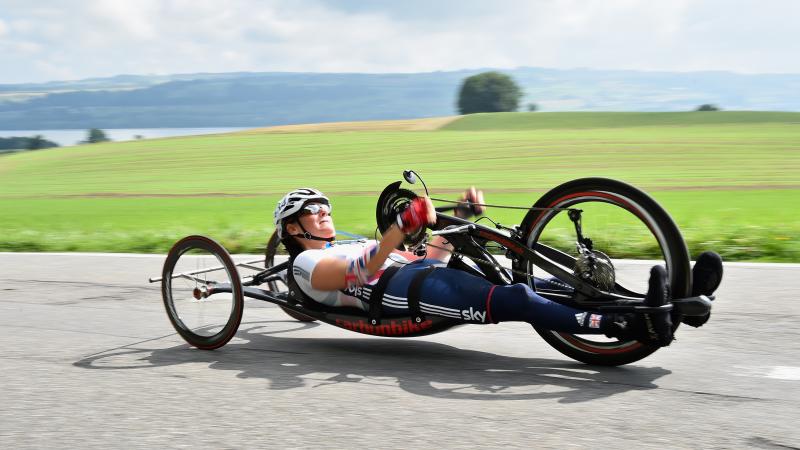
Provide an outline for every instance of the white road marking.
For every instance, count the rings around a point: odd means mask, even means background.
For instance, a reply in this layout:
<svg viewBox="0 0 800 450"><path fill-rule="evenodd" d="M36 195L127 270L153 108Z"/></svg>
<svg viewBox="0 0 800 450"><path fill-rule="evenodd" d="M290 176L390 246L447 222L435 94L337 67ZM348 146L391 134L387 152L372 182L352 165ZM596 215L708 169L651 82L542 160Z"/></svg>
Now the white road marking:
<svg viewBox="0 0 800 450"><path fill-rule="evenodd" d="M784 380L800 381L800 367L786 366L776 366L769 371L764 377L768 378Z"/></svg>
<svg viewBox="0 0 800 450"><path fill-rule="evenodd" d="M800 381L800 367L794 366L760 366L756 367L750 366L735 366L736 371L735 375L750 377L767 378L781 380Z"/></svg>

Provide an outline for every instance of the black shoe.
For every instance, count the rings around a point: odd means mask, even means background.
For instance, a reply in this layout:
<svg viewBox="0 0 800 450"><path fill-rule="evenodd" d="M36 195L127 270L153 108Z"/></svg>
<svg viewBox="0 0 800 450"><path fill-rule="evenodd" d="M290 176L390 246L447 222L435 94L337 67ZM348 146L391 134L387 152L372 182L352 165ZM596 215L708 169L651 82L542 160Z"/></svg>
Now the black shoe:
<svg viewBox="0 0 800 450"><path fill-rule="evenodd" d="M709 296L713 294L720 285L723 273L722 259L716 252L707 251L700 254L697 259L692 271L693 284L692 285L692 296L704 295ZM682 318L682 322L693 327L699 327L706 323L710 317L710 312L703 316L686 316Z"/></svg>
<svg viewBox="0 0 800 450"><path fill-rule="evenodd" d="M655 346L669 346L673 339L671 313L668 311L643 314L616 314L603 321L603 330L607 336L623 340L635 339L645 344ZM651 270L648 291L644 302L645 306L658 307L668 303L670 299L667 273L663 266L654 266Z"/></svg>
<svg viewBox="0 0 800 450"><path fill-rule="evenodd" d="M713 294L720 285L723 273L723 269L722 260L719 254L707 250L699 255L692 270L693 283L692 290L692 296L704 295L708 296Z"/></svg>
<svg viewBox="0 0 800 450"><path fill-rule="evenodd" d="M663 312L647 313L642 315L639 321L639 341L649 345L666 346L670 345L673 339L671 314L668 310ZM648 290L645 300L645 306L654 307L659 307L670 302L669 282L666 270L663 266L658 265L651 268Z"/></svg>

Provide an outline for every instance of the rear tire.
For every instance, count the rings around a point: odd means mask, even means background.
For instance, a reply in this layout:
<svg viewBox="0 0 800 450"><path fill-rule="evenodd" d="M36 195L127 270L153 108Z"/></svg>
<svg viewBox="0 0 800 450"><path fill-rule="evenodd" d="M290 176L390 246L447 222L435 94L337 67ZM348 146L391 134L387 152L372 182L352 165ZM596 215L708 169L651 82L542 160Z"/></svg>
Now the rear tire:
<svg viewBox="0 0 800 450"><path fill-rule="evenodd" d="M549 191L533 205L537 208L560 208L575 207L586 210L583 215L584 232L592 217L588 208L596 205L602 210L611 210L609 217L621 218L639 226L654 239L653 258L662 260L668 272L672 298L688 297L691 287L691 275L688 250L677 226L665 210L653 199L641 190L620 181L601 178L586 178L567 182ZM594 335L579 335L559 332L534 326L537 333L549 344L564 355L587 364L613 366L628 364L644 358L657 351L659 347L649 346L634 340L627 341L599 339ZM547 227L559 215L566 216L566 212L554 211L529 211L521 225L527 245L532 248L547 231ZM680 324L680 316L673 315L673 330ZM533 276L532 266L521 268ZM595 249L605 252L606 248L599 248L596 241ZM612 261L616 252L607 252ZM606 232L615 232L607 227ZM570 249L561 249L567 253Z"/></svg>

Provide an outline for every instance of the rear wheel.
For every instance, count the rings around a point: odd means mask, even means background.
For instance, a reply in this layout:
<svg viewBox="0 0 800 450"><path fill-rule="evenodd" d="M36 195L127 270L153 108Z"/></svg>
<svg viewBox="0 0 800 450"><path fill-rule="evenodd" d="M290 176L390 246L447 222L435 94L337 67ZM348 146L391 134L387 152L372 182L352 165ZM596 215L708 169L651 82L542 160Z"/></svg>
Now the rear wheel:
<svg viewBox="0 0 800 450"><path fill-rule="evenodd" d="M202 236L189 236L178 241L168 253L162 273L162 295L167 314L172 324L181 337L191 345L200 349L211 350L225 345L235 334L241 321L244 306L242 287L237 269L228 253L220 244L209 238Z"/></svg>
<svg viewBox="0 0 800 450"><path fill-rule="evenodd" d="M277 248L280 243L276 233L273 233L268 242L265 251L265 268L269 268L273 266ZM303 322L313 322L317 320L311 317L294 311L279 305L281 310L295 320ZM279 284L278 281L270 281L267 284L270 291L275 293L283 291L285 287L284 283Z"/></svg>
<svg viewBox="0 0 800 450"><path fill-rule="evenodd" d="M650 266L658 264L666 267L673 299L689 296L691 277L688 253L685 243L676 225L664 209L645 193L627 184L614 180L598 178L576 180L560 185L544 195L534 206L538 208L573 208L582 210L581 225L583 237L591 239L592 252L578 251L575 227L567 212L559 210L529 211L521 226L527 245L535 250L538 244L543 244L569 255L573 267L565 267L585 280L602 289L642 300L646 293ZM581 335L558 332L539 327L534 327L544 340L560 352L574 359L590 364L615 366L637 361L655 352L659 348L645 345L635 340L618 340L596 335ZM541 269L530 264L525 269L531 276L528 280L529 285L542 296L573 306L579 306L569 300L571 288L555 283L541 282L554 277ZM675 329L680 322L680 316L672 318Z"/></svg>

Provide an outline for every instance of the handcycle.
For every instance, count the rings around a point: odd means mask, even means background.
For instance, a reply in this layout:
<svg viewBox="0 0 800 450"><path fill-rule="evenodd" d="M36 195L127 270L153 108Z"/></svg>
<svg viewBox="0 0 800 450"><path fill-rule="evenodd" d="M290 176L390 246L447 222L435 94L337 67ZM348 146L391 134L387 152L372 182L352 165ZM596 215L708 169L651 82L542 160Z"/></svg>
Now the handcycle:
<svg viewBox="0 0 800 450"><path fill-rule="evenodd" d="M469 208L473 205L433 197L433 201L451 203L437 208L436 223L430 226L430 236L443 236L453 246L447 267L476 275L498 285L524 283L551 301L598 313L632 313L667 312L672 316L673 328L677 329L683 317L702 316L710 312L713 296L690 296L692 285L689 252L676 224L662 207L646 193L624 182L603 178L585 178L569 181L550 190L531 206L483 205L488 208L509 208L527 211L518 226L504 226L485 215L474 222L447 213L457 208ZM275 304L297 321L320 321L358 333L389 337L421 336L440 332L468 322L457 318L410 312L377 317L361 309L324 306L305 296L294 282L289 260L276 263L277 239L272 235L263 258L235 263L224 247L209 237L193 235L179 240L167 254L161 276L148 279L161 284L162 298L170 321L182 339L196 348L209 350L221 347L234 337L242 318L245 297ZM568 357L588 364L614 366L631 363L646 357L659 349L634 340L565 333L534 325L534 330L551 346ZM382 190L376 205L377 230L384 233L417 194L396 181ZM666 266L672 302L659 307L644 306L648 269L656 263ZM426 228L406 237L400 249L411 251L422 257L431 245ZM422 179L412 169L403 172L406 183L414 184ZM240 277L239 268L252 272ZM480 222L484 217L491 226Z"/></svg>

